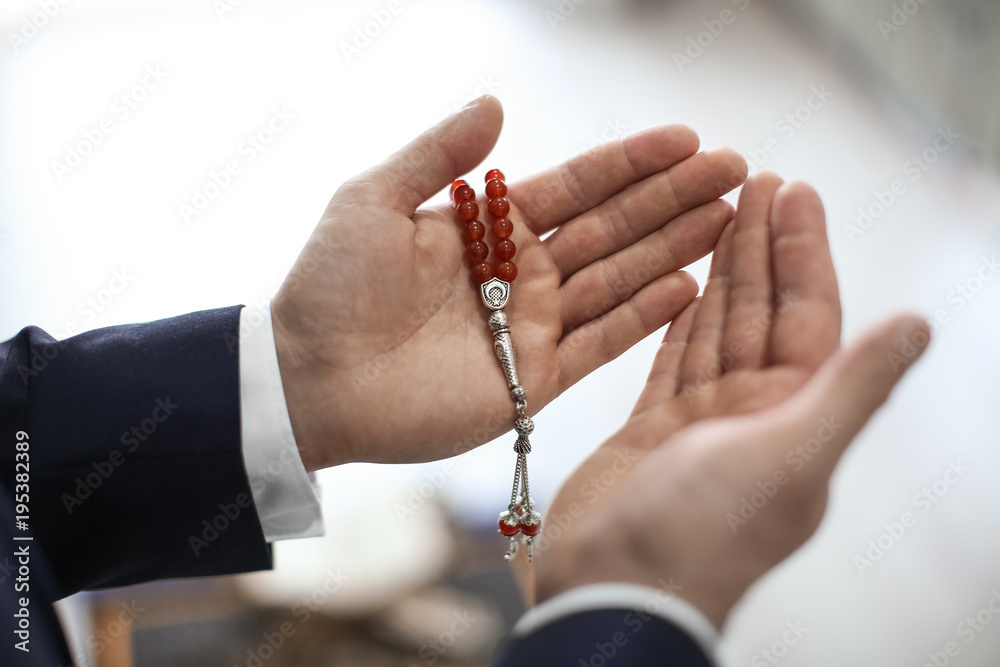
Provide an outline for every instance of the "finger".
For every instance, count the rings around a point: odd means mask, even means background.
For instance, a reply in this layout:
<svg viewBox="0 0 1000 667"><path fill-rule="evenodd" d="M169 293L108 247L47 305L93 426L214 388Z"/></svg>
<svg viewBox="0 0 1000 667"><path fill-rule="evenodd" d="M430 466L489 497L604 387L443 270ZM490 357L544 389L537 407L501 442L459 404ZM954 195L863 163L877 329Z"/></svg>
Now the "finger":
<svg viewBox="0 0 1000 667"><path fill-rule="evenodd" d="M666 170L654 174L588 210L559 228L544 242L564 279L592 263L630 246L657 230L670 227L673 220L683 213L718 198L722 193L717 184L739 173L740 183L745 175L746 163L738 153L728 148L695 155Z"/></svg>
<svg viewBox="0 0 1000 667"><path fill-rule="evenodd" d="M650 284L613 310L564 336L556 348L560 372L559 389L560 393L593 371L617 357L636 343L674 319L697 295L697 283L689 274L678 271L670 274Z"/></svg>
<svg viewBox="0 0 1000 667"><path fill-rule="evenodd" d="M416 209L459 176L466 173L482 162L495 145L502 125L503 113L500 103L494 96L486 95L444 119L378 165L347 181L338 191L331 204L370 205L387 206L407 217L411 217Z"/></svg>
<svg viewBox="0 0 1000 667"><path fill-rule="evenodd" d="M675 219L672 223L627 248L589 266L573 275L560 289L564 330L568 331L580 326L617 306L654 280L685 267L712 251L724 227L733 218L733 209L727 202L716 199Z"/></svg>
<svg viewBox="0 0 1000 667"><path fill-rule="evenodd" d="M696 387L719 377L724 371L720 363L720 347L725 319L732 245L733 225L729 223L723 232L714 252L709 277L705 287L697 314L692 325L687 346L681 363L680 380L682 386Z"/></svg>
<svg viewBox="0 0 1000 667"><path fill-rule="evenodd" d="M655 357L645 386L633 410L632 415L640 413L676 395L680 387L679 372L682 359L686 348L691 327L693 323L701 300L696 297L670 324Z"/></svg>
<svg viewBox="0 0 1000 667"><path fill-rule="evenodd" d="M816 192L803 182L782 185L775 194L771 209L771 251L775 297L775 316L771 331L768 355L770 363L789 364L814 370L838 348L840 339L841 311L838 287L827 236L823 206Z"/></svg>
<svg viewBox="0 0 1000 667"><path fill-rule="evenodd" d="M612 196L652 175L665 170L696 153L699 147L699 139L694 131L682 124L654 128L631 135L618 142L609 142L584 153L560 165L513 184L507 197L514 201L525 218L525 223L538 236L600 204Z"/></svg>
<svg viewBox="0 0 1000 667"><path fill-rule="evenodd" d="M850 442L887 398L892 389L912 363L920 357L930 341L930 331L924 319L911 315L900 315L882 323L870 330L857 341L828 360L805 387L781 408L794 417L798 433L796 439L809 451L811 458L803 474L815 475L817 480L827 480ZM788 451L780 451L773 454L784 458Z"/></svg>
<svg viewBox="0 0 1000 667"><path fill-rule="evenodd" d="M748 368L753 369L761 368L766 364L770 326L773 320L773 296L769 222L772 198L784 181L774 173L763 172L750 178L741 191L734 222L727 314L721 348L732 356L732 369Z"/></svg>

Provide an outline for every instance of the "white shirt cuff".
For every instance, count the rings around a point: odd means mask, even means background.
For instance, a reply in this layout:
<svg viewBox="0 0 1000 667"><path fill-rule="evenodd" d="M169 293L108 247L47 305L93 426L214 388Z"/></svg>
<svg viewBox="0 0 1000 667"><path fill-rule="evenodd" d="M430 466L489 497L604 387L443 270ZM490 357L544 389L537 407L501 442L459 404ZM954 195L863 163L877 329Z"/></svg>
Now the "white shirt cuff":
<svg viewBox="0 0 1000 667"><path fill-rule="evenodd" d="M702 649L712 662L717 662L716 651L719 635L711 621L699 610L690 603L663 589L625 583L602 583L578 587L554 597L527 611L516 624L512 632L512 636L526 636L553 622L577 613L602 609L615 609L632 610L661 618L686 632Z"/></svg>
<svg viewBox="0 0 1000 667"><path fill-rule="evenodd" d="M240 344L239 357L243 459L253 499L265 538L269 541L319 536L325 533L318 489L305 469L295 442L282 385L273 333L269 301L243 308L240 315Z"/></svg>

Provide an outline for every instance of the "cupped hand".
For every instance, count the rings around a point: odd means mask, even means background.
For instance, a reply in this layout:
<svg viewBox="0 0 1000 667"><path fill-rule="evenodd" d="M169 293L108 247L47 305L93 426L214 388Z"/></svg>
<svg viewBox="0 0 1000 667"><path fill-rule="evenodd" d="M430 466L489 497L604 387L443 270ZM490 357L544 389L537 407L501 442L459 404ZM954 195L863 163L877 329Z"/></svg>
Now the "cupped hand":
<svg viewBox="0 0 1000 667"><path fill-rule="evenodd" d="M295 437L308 470L354 461L415 462L453 456L508 431L515 411L494 353L485 310L471 281L455 212L449 205L421 208L430 198L481 163L497 141L503 116L497 99L487 96L438 124L382 164L348 181L338 191L272 303L272 317L281 374ZM710 252L734 212L719 196L743 183L746 163L730 149L698 153L698 136L683 126L653 128L593 150L536 176L508 180L518 273L507 309L518 354L518 368L532 414L597 367L611 360L679 314L698 293L694 279L680 270ZM481 221L491 227L484 200L480 195ZM482 183L470 176L470 183L481 193Z"/></svg>
<svg viewBox="0 0 1000 667"><path fill-rule="evenodd" d="M667 580L720 627L729 611L750 584L803 543L816 528L825 511L829 478L841 454L901 377L901 370L890 358L910 341L925 345L930 335L921 319L902 315L878 326L845 351L839 349L840 306L825 234L822 206L812 189L802 184L783 185L774 175L764 174L749 180L740 196L735 222L721 236L704 296L671 324L656 358L646 387L626 425L583 463L562 488L546 514L564 519L558 539L538 539L538 601L587 583L630 582L657 587Z"/></svg>
<svg viewBox="0 0 1000 667"><path fill-rule="evenodd" d="M588 492L587 480L622 457L618 442L628 442L630 458L646 454L684 426L707 418L746 413L778 403L800 388L839 347L841 312L838 288L827 237L823 207L814 190L802 183L785 184L777 175L765 172L751 177L742 189L734 220L725 227L714 253L704 295L690 304L671 324L658 351L647 383L622 431L623 439L606 442L574 472L562 488L563 503L584 498Z"/></svg>

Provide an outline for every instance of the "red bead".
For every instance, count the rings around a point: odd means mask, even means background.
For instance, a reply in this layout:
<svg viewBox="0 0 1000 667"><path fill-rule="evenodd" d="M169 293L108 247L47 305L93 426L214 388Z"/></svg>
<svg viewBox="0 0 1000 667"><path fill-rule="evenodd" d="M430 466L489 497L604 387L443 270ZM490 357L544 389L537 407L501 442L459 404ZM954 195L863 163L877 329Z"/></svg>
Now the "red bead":
<svg viewBox="0 0 1000 667"><path fill-rule="evenodd" d="M502 181L506 181L504 174L500 170L496 169L491 169L486 173L485 179L487 182L494 179Z"/></svg>
<svg viewBox="0 0 1000 667"><path fill-rule="evenodd" d="M466 243L482 240L485 235L485 227L481 222L473 220L466 225L463 231L463 237Z"/></svg>
<svg viewBox="0 0 1000 667"><path fill-rule="evenodd" d="M481 241L473 241L466 247L466 255L470 262L470 263L474 265L484 261L487 257L489 253L489 248L487 244Z"/></svg>
<svg viewBox="0 0 1000 667"><path fill-rule="evenodd" d="M493 278L494 274L492 265L490 263L483 261L472 266L471 271L472 278L478 285L486 282Z"/></svg>
<svg viewBox="0 0 1000 667"><path fill-rule="evenodd" d="M495 179L487 181L485 188L485 192L488 198L492 198L505 197L507 193L507 187L503 181Z"/></svg>
<svg viewBox="0 0 1000 667"><path fill-rule="evenodd" d="M467 185L467 182L463 179L459 179L452 182L450 192L450 196L453 196L454 192L459 186L463 185Z"/></svg>
<svg viewBox="0 0 1000 667"><path fill-rule="evenodd" d="M541 528L541 521L531 524L521 524L519 527L524 534L528 536L535 536L540 532Z"/></svg>
<svg viewBox="0 0 1000 667"><path fill-rule="evenodd" d="M517 276L517 267L512 261L505 261L496 266L496 275L499 279L509 283L515 280Z"/></svg>
<svg viewBox="0 0 1000 667"><path fill-rule="evenodd" d="M506 261L511 260L514 256L516 251L516 247L514 243L508 239L504 239L497 242L494 249L499 260Z"/></svg>
<svg viewBox="0 0 1000 667"><path fill-rule="evenodd" d="M496 219L492 224L491 230L495 236L500 239L505 239L511 236L513 229L513 225L509 219L501 217Z"/></svg>
<svg viewBox="0 0 1000 667"><path fill-rule="evenodd" d="M464 201L459 204L457 210L459 219L465 221L474 221L479 215L479 208L475 201Z"/></svg>
<svg viewBox="0 0 1000 667"><path fill-rule="evenodd" d="M503 535L508 537L516 535L522 528L519 524L508 525L502 517L498 522L499 530Z"/></svg>
<svg viewBox="0 0 1000 667"><path fill-rule="evenodd" d="M509 203L506 198L494 198L489 201L488 206L489 212L496 218L506 217L510 209Z"/></svg>
<svg viewBox="0 0 1000 667"><path fill-rule="evenodd" d="M471 201L475 199L475 193L473 189L467 185L461 185L453 192L452 196L455 203L457 205L465 201Z"/></svg>

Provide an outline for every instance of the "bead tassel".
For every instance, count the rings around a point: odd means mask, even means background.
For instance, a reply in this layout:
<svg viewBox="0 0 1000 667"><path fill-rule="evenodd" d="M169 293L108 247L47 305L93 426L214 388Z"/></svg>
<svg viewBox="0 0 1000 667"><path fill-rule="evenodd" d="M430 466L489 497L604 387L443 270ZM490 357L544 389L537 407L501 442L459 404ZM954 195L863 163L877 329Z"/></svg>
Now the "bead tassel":
<svg viewBox="0 0 1000 667"><path fill-rule="evenodd" d="M528 563L532 561L532 541L541 532L541 515L535 511L529 489L527 455L532 449L528 437L534 427L532 420L526 415L526 392L517 379L513 361L513 349L505 314L502 309L507 297L504 291L517 276L517 268L513 261L517 248L511 238L514 224L506 217L510 210L504 173L492 168L486 175L487 209L494 219L490 229L496 240L493 249L498 262L495 266L488 261L490 248L484 239L486 232L485 226L477 219L480 212L474 191L465 180L454 180L450 190L460 223L463 227L462 238L466 245L465 256L469 262L471 277L480 286L496 277L509 285L498 287L490 286L489 291L501 294L503 300L493 304L487 301L487 292L483 293L484 300L493 312L490 325L494 332L497 353L506 374L518 415L514 425L518 435L514 448L517 455L511 497L507 510L499 514L498 531L510 541L505 559L510 560L517 552L517 534L521 533L528 548ZM508 354L501 352L505 345L510 348Z"/></svg>

